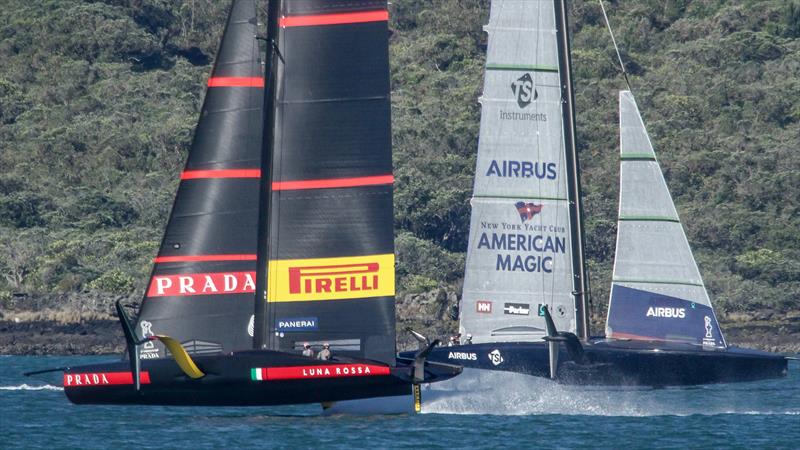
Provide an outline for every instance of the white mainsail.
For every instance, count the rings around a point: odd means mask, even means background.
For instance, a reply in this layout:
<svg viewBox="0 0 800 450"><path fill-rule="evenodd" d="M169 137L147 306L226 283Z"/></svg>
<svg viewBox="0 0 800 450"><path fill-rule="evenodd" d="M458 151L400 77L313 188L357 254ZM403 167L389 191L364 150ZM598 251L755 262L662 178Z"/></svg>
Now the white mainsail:
<svg viewBox="0 0 800 450"><path fill-rule="evenodd" d="M724 347L725 343L703 282L632 93L628 91L621 91L619 97L620 119L620 198L617 243L606 331L607 338L688 342L710 347Z"/></svg>
<svg viewBox="0 0 800 450"><path fill-rule="evenodd" d="M562 92L555 2L551 0L492 0L489 24L484 28L489 36L483 95L481 99L482 114L465 277L460 311L460 333L473 335L473 342L538 341L545 333L542 304L549 308L559 330L575 332L578 327L576 313L570 213L569 168L564 132L563 108L567 108Z"/></svg>

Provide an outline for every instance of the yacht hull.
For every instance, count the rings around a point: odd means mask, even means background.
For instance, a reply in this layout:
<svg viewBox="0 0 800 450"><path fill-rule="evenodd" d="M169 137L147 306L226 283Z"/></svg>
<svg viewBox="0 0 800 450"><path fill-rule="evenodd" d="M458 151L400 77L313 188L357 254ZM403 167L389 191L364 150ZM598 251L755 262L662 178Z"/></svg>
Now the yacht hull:
<svg viewBox="0 0 800 450"><path fill-rule="evenodd" d="M184 374L173 359L142 360L140 390L136 390L129 364L125 361L68 368L64 370L64 391L69 400L77 404L131 404L205 406L255 406L334 402L342 400L411 394L412 367L408 365L392 366L371 360L340 358L330 361L320 361L292 354L270 351L249 351L223 355L197 356L193 359L206 376L195 380ZM427 365L424 382L434 382L447 379L460 373L460 366Z"/></svg>
<svg viewBox="0 0 800 450"><path fill-rule="evenodd" d="M604 339L595 339L583 346L584 360L580 363L572 359L565 346L561 344L559 353L557 381L564 384L626 386L677 386L752 381L786 376L788 368L788 359L780 355L753 350L732 347L724 350L704 350L688 345L664 343L629 341L608 341ZM446 362L462 365L466 368L507 371L542 377L550 377L548 348L546 342L502 342L460 345L451 347L438 347L430 353L427 360Z"/></svg>

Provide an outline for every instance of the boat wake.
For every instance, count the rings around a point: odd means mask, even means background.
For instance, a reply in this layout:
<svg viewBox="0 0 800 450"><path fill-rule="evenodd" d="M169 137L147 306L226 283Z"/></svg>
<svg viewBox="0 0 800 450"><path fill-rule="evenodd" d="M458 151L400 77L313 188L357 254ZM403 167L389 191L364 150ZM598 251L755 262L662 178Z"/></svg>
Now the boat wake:
<svg viewBox="0 0 800 450"><path fill-rule="evenodd" d="M763 404L755 393L751 394L742 386L718 385L713 387L660 389L628 387L624 388L565 386L546 379L507 372L466 370L462 375L451 380L427 386L422 393L422 412L440 414L538 415L581 415L642 417L647 416L677 416L739 414L756 415L800 415L800 407L781 411L771 410L767 404L762 412L753 406Z"/></svg>
<svg viewBox="0 0 800 450"><path fill-rule="evenodd" d="M63 387L58 386L48 385L34 386L26 384L20 384L22 385L10 386L0 386L0 391L63 391Z"/></svg>

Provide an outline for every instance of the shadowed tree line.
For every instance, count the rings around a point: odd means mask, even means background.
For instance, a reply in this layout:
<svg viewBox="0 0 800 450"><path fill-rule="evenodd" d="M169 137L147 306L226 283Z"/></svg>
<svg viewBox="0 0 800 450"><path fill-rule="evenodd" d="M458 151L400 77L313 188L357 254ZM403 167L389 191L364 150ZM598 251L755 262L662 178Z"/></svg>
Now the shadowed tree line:
<svg viewBox="0 0 800 450"><path fill-rule="evenodd" d="M0 303L25 294L36 296L76 293L141 296L163 230L195 124L227 8L226 2L211 0L10 0L0 11L0 274ZM606 2L635 94L702 272L716 306L724 312L799 309L800 286L800 1L776 0L754 2L647 0ZM392 104L396 185L395 221L400 293L419 293L443 287L458 291L463 272L478 135L486 36L481 27L488 21L489 0L398 0L391 5ZM578 132L594 312L604 315L614 251L618 186L617 90L625 87L597 2L576 0L570 5Z"/></svg>

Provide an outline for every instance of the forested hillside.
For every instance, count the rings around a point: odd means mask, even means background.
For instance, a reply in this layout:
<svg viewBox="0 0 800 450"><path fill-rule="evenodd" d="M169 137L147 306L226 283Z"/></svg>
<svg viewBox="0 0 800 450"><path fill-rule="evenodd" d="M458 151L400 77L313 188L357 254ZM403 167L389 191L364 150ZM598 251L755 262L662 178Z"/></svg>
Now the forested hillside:
<svg viewBox="0 0 800 450"><path fill-rule="evenodd" d="M0 310L40 299L141 297L190 143L228 4L218 0L6 0L0 12L0 271ZM800 1L625 0L606 2L638 102L715 306L724 313L771 310L780 313L800 309ZM477 99L481 92L489 0L394 0L391 6L391 43L396 194L395 220L400 293L420 293L444 288L457 292L463 271L480 114ZM617 91L625 87L597 1L575 0L570 7L580 157L594 313L604 317L614 250L618 183Z"/></svg>

